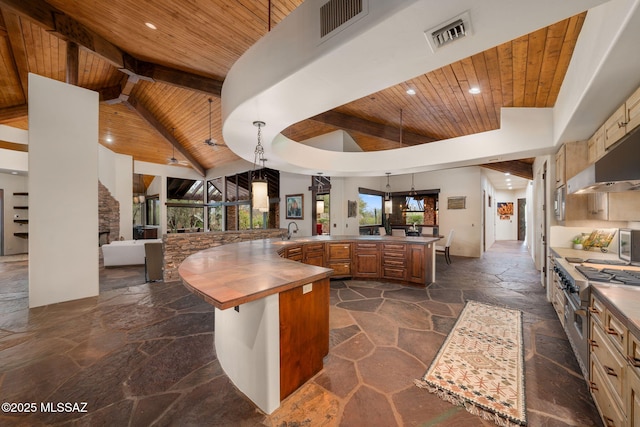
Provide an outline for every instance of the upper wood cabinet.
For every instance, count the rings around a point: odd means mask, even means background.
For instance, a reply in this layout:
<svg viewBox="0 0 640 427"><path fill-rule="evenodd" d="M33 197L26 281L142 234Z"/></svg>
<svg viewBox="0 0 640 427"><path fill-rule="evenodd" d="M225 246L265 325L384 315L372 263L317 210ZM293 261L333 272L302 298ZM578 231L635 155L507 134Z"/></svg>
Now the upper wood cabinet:
<svg viewBox="0 0 640 427"><path fill-rule="evenodd" d="M626 133L626 125L627 121L626 108L626 104L621 105L605 123L604 127L605 147L606 150L623 137Z"/></svg>
<svg viewBox="0 0 640 427"><path fill-rule="evenodd" d="M588 141L588 163L591 164L601 158L605 153L604 129L604 125L600 127Z"/></svg>
<svg viewBox="0 0 640 427"><path fill-rule="evenodd" d="M628 133L640 125L640 88L638 88L629 98L626 103L626 111L627 117L626 132Z"/></svg>

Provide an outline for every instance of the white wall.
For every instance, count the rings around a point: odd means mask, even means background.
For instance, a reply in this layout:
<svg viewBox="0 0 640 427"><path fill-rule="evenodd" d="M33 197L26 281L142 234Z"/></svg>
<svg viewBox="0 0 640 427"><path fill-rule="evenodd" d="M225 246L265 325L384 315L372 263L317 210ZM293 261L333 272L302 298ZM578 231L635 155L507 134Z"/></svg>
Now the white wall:
<svg viewBox="0 0 640 427"><path fill-rule="evenodd" d="M14 233L28 231L29 225L21 225L13 222L16 214L21 219L29 219L29 210L14 210L14 206L29 205L29 197L21 196L14 196L13 192L28 192L28 186L27 177L23 175L16 175L0 173L0 189L4 189L4 203L3 207L4 217L3 225L4 233L4 255L11 255L24 253L28 253L28 240L14 236Z"/></svg>
<svg viewBox="0 0 640 427"><path fill-rule="evenodd" d="M29 73L29 221L29 306L34 307L98 295L99 287L98 264L98 105L98 93Z"/></svg>
<svg viewBox="0 0 640 427"><path fill-rule="evenodd" d="M110 236L111 240L115 240L121 237L127 240L133 239L132 223L133 223L132 201L133 195L133 185L132 178L133 160L132 156L120 154L116 153L99 144L99 181L108 188L112 196L120 203L120 236Z"/></svg>
<svg viewBox="0 0 640 427"><path fill-rule="evenodd" d="M497 190L495 196L496 204L492 208L493 212L492 213L496 222L496 240L517 240L518 236L518 198L526 198L526 189L519 190ZM509 202L513 203L514 209L514 214L508 219L501 219L497 212L497 202Z"/></svg>

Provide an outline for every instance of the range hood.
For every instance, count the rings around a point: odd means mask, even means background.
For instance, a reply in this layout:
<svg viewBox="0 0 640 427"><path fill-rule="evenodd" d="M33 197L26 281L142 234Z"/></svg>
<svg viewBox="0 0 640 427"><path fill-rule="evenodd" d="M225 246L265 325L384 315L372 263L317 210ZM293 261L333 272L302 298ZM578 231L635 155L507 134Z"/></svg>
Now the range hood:
<svg viewBox="0 0 640 427"><path fill-rule="evenodd" d="M581 172L567 181L567 194L574 194L605 192L640 191L640 127L638 127L620 141L611 151Z"/></svg>

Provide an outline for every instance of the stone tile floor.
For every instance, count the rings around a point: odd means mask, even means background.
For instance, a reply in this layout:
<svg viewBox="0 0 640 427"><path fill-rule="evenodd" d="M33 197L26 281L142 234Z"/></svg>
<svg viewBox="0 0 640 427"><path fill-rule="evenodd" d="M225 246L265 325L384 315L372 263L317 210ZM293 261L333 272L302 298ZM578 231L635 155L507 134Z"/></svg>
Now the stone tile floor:
<svg viewBox="0 0 640 427"><path fill-rule="evenodd" d="M322 371L283 402L279 409L267 417L233 387L219 366L213 345L214 325L212 308L177 283L144 283L144 271L139 267L101 269L101 293L98 297L27 310L27 261L0 262L0 402L36 402L38 411L32 414L0 414L0 425L10 425L209 426L488 426L493 425L414 386L413 381L425 372L468 298L516 308L524 312L526 391L529 426L598 426L602 425L555 312L545 298L539 275L524 247L518 242L497 242L481 259L455 258L450 266L437 257L437 281L426 289L372 281L333 281L331 287L331 348ZM86 402L86 413L42 412L40 405L49 402Z"/></svg>

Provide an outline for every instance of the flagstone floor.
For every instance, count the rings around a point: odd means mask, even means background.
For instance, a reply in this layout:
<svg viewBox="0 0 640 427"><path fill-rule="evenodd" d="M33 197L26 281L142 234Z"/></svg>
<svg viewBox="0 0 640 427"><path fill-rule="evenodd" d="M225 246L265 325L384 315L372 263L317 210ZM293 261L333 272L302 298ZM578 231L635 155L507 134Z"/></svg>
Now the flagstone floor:
<svg viewBox="0 0 640 427"><path fill-rule="evenodd" d="M177 283L144 283L143 267L101 269L101 294L97 297L28 310L27 305L27 261L0 262L0 402L36 403L35 413L0 413L0 425L213 426L481 426L493 425L414 386L413 380L423 375L468 299L518 308L524 312L526 391L529 426L602 426L559 321L539 284L539 275L521 242L498 242L480 259L454 257L450 266L439 256L437 262L437 282L425 289L368 281L331 281L331 347L322 371L283 402L281 407L269 416L262 413L232 385L218 364L213 343L214 325L212 308ZM61 402L78 403L77 412L53 411L48 404Z"/></svg>

